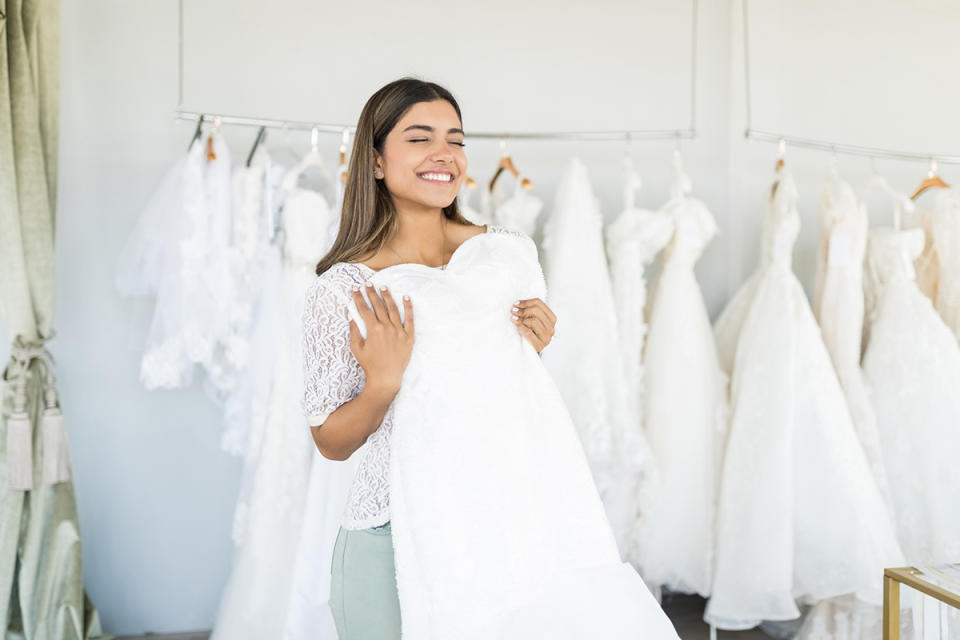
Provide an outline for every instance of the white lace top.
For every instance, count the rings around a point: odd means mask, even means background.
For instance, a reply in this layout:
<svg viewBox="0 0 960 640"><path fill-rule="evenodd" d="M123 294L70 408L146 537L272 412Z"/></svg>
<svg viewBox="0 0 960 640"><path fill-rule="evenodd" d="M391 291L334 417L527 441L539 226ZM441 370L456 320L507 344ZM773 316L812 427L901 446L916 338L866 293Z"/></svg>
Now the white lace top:
<svg viewBox="0 0 960 640"><path fill-rule="evenodd" d="M318 277L307 289L303 322L304 382L303 411L309 425L321 425L335 409L357 396L365 386L365 373L350 349L348 307L353 287L362 285L377 271L360 263L337 262ZM347 508L341 523L344 529L363 529L382 525L389 521L389 463L393 408L392 403L378 428L353 455L362 456L348 497ZM487 233L523 234L499 225L487 225Z"/></svg>

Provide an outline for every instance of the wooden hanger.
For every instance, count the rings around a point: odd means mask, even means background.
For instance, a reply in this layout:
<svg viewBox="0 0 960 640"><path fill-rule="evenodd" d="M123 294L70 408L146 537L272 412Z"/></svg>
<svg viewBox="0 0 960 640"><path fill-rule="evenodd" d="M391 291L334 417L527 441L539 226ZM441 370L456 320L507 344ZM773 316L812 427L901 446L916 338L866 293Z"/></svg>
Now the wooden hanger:
<svg viewBox="0 0 960 640"><path fill-rule="evenodd" d="M346 167L347 161L347 148L349 141L349 129L344 128L342 132L341 144L339 148L339 165L342 167ZM340 180L345 183L347 179L347 171L343 170L340 175Z"/></svg>
<svg viewBox="0 0 960 640"><path fill-rule="evenodd" d="M262 125L259 129L254 141L253 145L247 157L245 165L248 169L251 165L256 152L259 147L265 138L266 132L266 127Z"/></svg>
<svg viewBox="0 0 960 640"><path fill-rule="evenodd" d="M949 188L949 185L942 180L936 173L937 167L935 158L931 158L930 169L926 178L922 181L917 189L911 197L911 200L916 200L922 193L931 188Z"/></svg>
<svg viewBox="0 0 960 640"><path fill-rule="evenodd" d="M775 165L775 173L779 173L785 166L784 155L785 157L786 144L785 139L781 138L779 142L778 155ZM770 199L775 197L780 181L778 177L771 187Z"/></svg>
<svg viewBox="0 0 960 640"><path fill-rule="evenodd" d="M466 174L465 178L467 187L470 189L474 189L476 186L476 182L473 178Z"/></svg>
<svg viewBox="0 0 960 640"><path fill-rule="evenodd" d="M206 158L208 162L215 161L217 157L214 148L214 139L213 141L214 134L218 129L220 124L219 117L215 117L214 122L208 137L207 142Z"/></svg>
<svg viewBox="0 0 960 640"><path fill-rule="evenodd" d="M492 192L497 180L504 170L507 170L517 178L521 176L514 164L512 159L506 149L506 141L501 139L500 143L502 154L496 171L489 183L489 191ZM525 189L530 189L533 185L528 179L524 177L521 183Z"/></svg>

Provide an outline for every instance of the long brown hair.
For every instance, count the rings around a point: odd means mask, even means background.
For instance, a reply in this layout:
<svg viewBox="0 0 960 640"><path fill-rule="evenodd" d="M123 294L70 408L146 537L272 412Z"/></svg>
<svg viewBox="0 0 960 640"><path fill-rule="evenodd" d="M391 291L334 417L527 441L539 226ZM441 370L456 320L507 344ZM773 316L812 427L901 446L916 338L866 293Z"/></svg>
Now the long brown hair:
<svg viewBox="0 0 960 640"><path fill-rule="evenodd" d="M391 196L384 181L375 179L374 172L376 166L374 150L382 153L386 137L408 110L417 103L445 100L452 105L462 123L461 109L452 94L439 85L414 78L406 77L387 84L372 95L364 106L358 121L348 168L339 232L330 250L318 263L316 272L319 276L337 262L346 261L378 251L395 231L397 222L397 213ZM471 224L460 213L456 197L453 202L442 210L444 215L449 221L465 224Z"/></svg>

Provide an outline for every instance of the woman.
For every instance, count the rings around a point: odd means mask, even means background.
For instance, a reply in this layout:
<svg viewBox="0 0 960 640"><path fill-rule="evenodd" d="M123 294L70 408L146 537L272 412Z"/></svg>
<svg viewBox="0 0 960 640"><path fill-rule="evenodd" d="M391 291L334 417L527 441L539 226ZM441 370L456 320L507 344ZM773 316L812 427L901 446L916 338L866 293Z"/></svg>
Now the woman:
<svg viewBox="0 0 960 640"><path fill-rule="evenodd" d="M304 322L305 374L304 408L317 448L327 458L344 461L365 446L334 551L331 602L340 640L400 638L401 621L405 638L522 637L560 623L568 634L595 615L612 619L616 629L654 628L649 637L677 637L636 574L626 576L572 424L536 355L552 340L556 317L543 301L545 293L535 247L527 235L494 225L475 227L459 214L456 199L466 168L460 110L451 93L432 83L403 78L378 90L365 105L357 127L339 235L317 268L318 278L308 292ZM616 605L613 588L631 603L609 613L578 590L599 585L592 571L605 574L597 594ZM570 597L593 607L567 620L556 609L577 610ZM507 306L514 329L505 334Z"/></svg>

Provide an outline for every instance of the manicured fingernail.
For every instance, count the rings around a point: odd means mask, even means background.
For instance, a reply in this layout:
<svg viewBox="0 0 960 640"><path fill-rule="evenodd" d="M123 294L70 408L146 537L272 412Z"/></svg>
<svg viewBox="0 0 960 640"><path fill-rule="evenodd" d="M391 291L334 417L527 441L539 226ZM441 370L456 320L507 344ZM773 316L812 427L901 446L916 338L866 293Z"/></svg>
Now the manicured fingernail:
<svg viewBox="0 0 960 640"><path fill-rule="evenodd" d="M353 289L354 292L359 292L361 290L359 286L354 286Z"/></svg>
<svg viewBox="0 0 960 640"><path fill-rule="evenodd" d="M514 305L519 305L520 301L521 300L515 300L514 303Z"/></svg>
<svg viewBox="0 0 960 640"><path fill-rule="evenodd" d="M369 282L366 282L366 286L372 288L374 286L372 282L371 281L367 281Z"/></svg>
<svg viewBox="0 0 960 640"><path fill-rule="evenodd" d="M518 313L519 309L517 307L513 307L512 310L514 313Z"/></svg>
<svg viewBox="0 0 960 640"><path fill-rule="evenodd" d="M388 288L384 285L383 284L380 288L381 291L384 291Z"/></svg>
<svg viewBox="0 0 960 640"><path fill-rule="evenodd" d="M404 295L403 298L405 300L410 300L410 299L409 295Z"/></svg>
<svg viewBox="0 0 960 640"><path fill-rule="evenodd" d="M511 315L511 319L514 321L517 321L518 319L518 317L514 315Z"/></svg>

